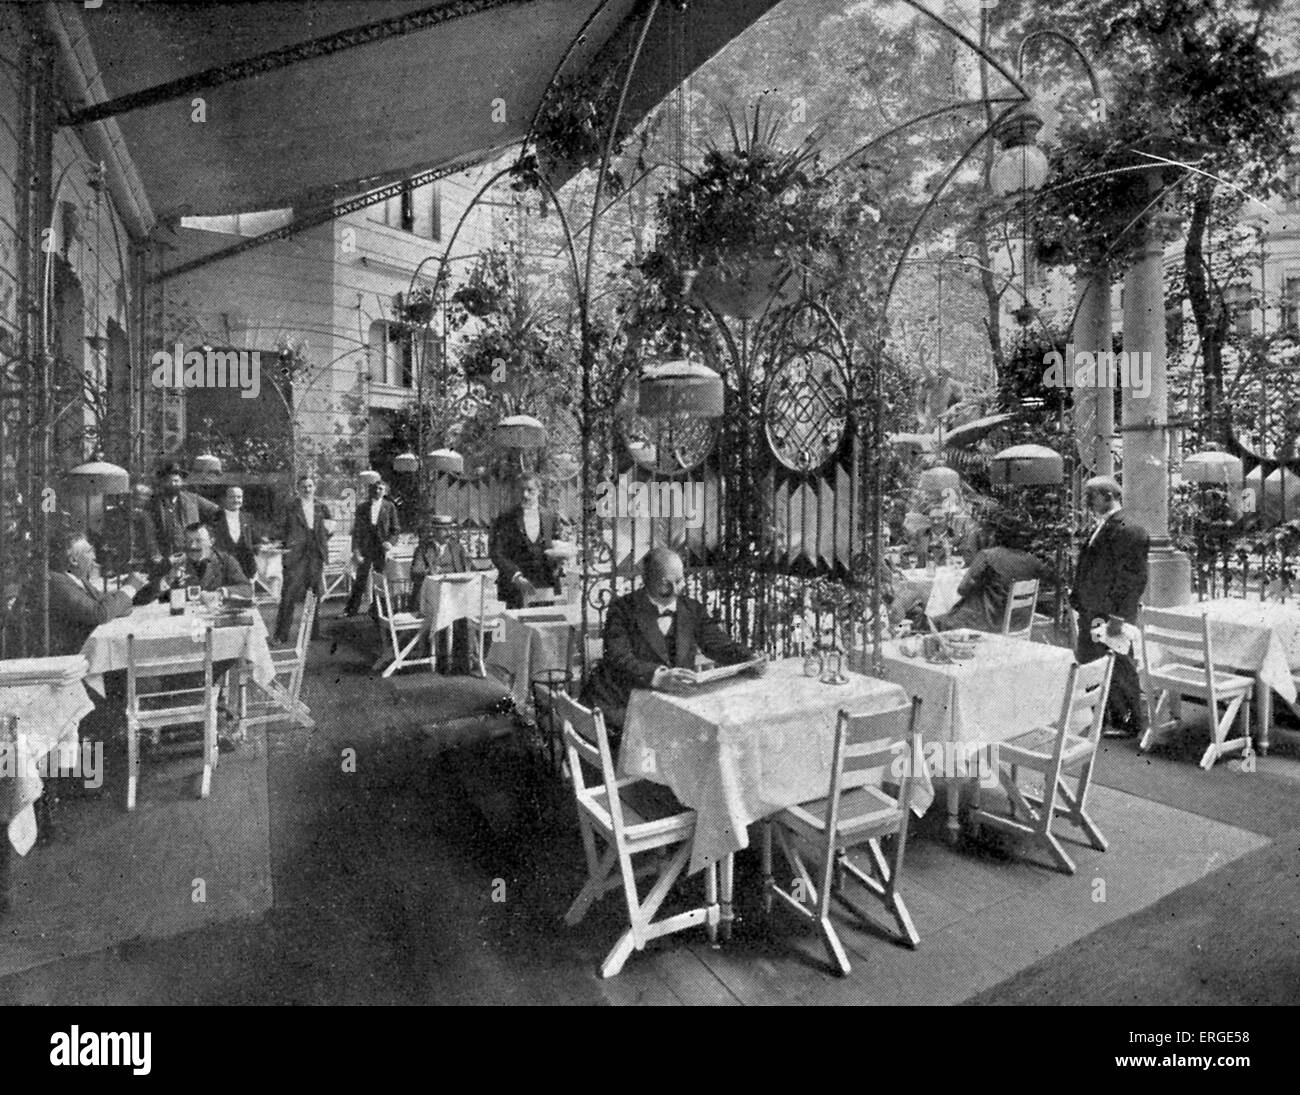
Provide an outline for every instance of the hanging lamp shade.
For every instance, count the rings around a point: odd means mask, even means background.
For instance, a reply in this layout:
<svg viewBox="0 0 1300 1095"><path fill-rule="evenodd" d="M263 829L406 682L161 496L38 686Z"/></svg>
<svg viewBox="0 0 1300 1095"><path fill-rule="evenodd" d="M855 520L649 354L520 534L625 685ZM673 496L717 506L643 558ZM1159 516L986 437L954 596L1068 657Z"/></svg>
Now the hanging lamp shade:
<svg viewBox="0 0 1300 1095"><path fill-rule="evenodd" d="M724 384L721 376L702 364L683 359L670 361L646 367L639 381L637 396L637 414L643 417L660 418L682 415L709 418L721 417L724 407Z"/></svg>
<svg viewBox="0 0 1300 1095"><path fill-rule="evenodd" d="M506 448L532 450L544 447L546 431L542 422L535 417L521 414L503 418L495 428L494 435L498 444Z"/></svg>
<svg viewBox="0 0 1300 1095"><path fill-rule="evenodd" d="M442 448L430 451L427 455L431 467L436 472L461 475L464 470L464 460L462 454L448 448Z"/></svg>
<svg viewBox="0 0 1300 1095"><path fill-rule="evenodd" d="M194 458L193 465L193 470L197 472L220 475L223 469L221 460L209 451Z"/></svg>
<svg viewBox="0 0 1300 1095"><path fill-rule="evenodd" d="M368 488L382 479L381 474L373 469L367 469L358 474L358 481Z"/></svg>
<svg viewBox="0 0 1300 1095"><path fill-rule="evenodd" d="M922 471L918 483L920 489L926 491L941 492L946 489L959 489L961 484L960 475L953 469L942 464Z"/></svg>
<svg viewBox="0 0 1300 1095"><path fill-rule="evenodd" d="M998 486L1059 485L1064 479L1064 465L1062 455L1045 446L1032 444L1009 447L997 454L990 460L990 481Z"/></svg>
<svg viewBox="0 0 1300 1095"><path fill-rule="evenodd" d="M996 195L1003 197L1041 189L1047 178L1049 167L1046 155L1034 142L1044 122L1043 113L1039 105L1031 101L1020 106L998 128L995 136L1000 148L990 170L990 187Z"/></svg>
<svg viewBox="0 0 1300 1095"><path fill-rule="evenodd" d="M72 493L89 496L94 495L106 495L126 493L129 489L129 474L126 469L103 460L92 460L70 470L66 475L67 487Z"/></svg>
<svg viewBox="0 0 1300 1095"><path fill-rule="evenodd" d="M392 464L394 471L404 473L414 472L419 468L419 461L417 456L412 452L408 451L398 455L394 458Z"/></svg>
<svg viewBox="0 0 1300 1095"><path fill-rule="evenodd" d="M1185 481L1206 485L1218 485L1240 490L1243 482L1243 463L1239 458L1228 453L1216 450L1208 450L1189 455L1182 461L1181 474Z"/></svg>

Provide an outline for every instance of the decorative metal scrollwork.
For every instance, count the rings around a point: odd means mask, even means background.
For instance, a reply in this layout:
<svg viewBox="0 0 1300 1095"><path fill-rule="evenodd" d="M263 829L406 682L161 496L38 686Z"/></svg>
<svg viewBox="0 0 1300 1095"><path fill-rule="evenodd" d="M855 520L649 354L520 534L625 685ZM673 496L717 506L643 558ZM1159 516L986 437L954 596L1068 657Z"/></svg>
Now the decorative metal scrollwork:
<svg viewBox="0 0 1300 1095"><path fill-rule="evenodd" d="M841 364L826 350L816 346L799 348L778 367L769 384L764 406L764 425L770 447L782 464L795 471L808 474L825 465L840 448L848 425L848 392Z"/></svg>

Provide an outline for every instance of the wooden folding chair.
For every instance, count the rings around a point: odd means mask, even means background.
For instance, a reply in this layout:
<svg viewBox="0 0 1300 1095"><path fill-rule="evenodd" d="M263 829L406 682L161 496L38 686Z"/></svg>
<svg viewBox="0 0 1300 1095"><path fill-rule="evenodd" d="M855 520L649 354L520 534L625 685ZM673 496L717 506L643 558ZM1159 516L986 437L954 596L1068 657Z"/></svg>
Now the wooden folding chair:
<svg viewBox="0 0 1300 1095"><path fill-rule="evenodd" d="M1181 723L1181 699L1192 698L1202 701L1209 712L1212 736L1199 764L1208 771L1220 757L1238 751L1252 753L1249 720L1255 682L1251 677L1220 670L1215 666L1209 618L1203 614L1199 620L1177 613L1144 608L1141 619L1142 653L1142 682L1149 712L1148 728L1139 742L1139 751L1146 752L1158 734ZM1161 648L1170 658L1157 666L1152 666L1149 645ZM1230 726L1239 721L1240 737L1232 741L1226 739Z"/></svg>
<svg viewBox="0 0 1300 1095"><path fill-rule="evenodd" d="M1076 866L1051 829L1056 815L1065 817L1083 832L1094 849L1106 851L1106 839L1086 811L1086 801L1103 725L1115 656L1110 654L1081 666L1071 667L1057 724L1035 729L997 744L998 777L1008 796L1009 816L992 813L980 806L978 785L971 821L1028 837L1044 846L1057 866L1066 874L1075 874ZM1044 795L1029 794L1018 785L1021 767L1042 774ZM1065 778L1077 772L1074 790L1070 790Z"/></svg>
<svg viewBox="0 0 1300 1095"><path fill-rule="evenodd" d="M300 697L310 643L311 631L318 605L314 591L307 591L299 623L297 637L292 647L271 650L271 658L276 675L270 684L261 689L263 695L250 707L247 700L247 672L241 668L241 680L239 717L241 726L262 725L292 719L311 730L315 725Z"/></svg>
<svg viewBox="0 0 1300 1095"><path fill-rule="evenodd" d="M217 717L218 695L213 676L213 627L209 624L205 629L202 686L141 693L139 689L140 680L194 675L196 670L195 660L175 657L138 661L134 633L127 636L127 695L126 710L128 761L126 810L134 810L136 805L139 769L139 739L141 730L148 730L153 741L158 741L160 729L201 723L203 727L203 767L199 789L199 798L209 797L213 772L218 762Z"/></svg>
<svg viewBox="0 0 1300 1095"><path fill-rule="evenodd" d="M1002 621L1001 635L1028 640L1032 638L1039 587L1038 579L1013 582L1008 593ZM1013 628L1013 618L1021 619L1023 623Z"/></svg>
<svg viewBox="0 0 1300 1095"><path fill-rule="evenodd" d="M387 577L383 574L375 574L373 578L378 600L378 618L381 631L386 634L391 645L393 659L382 671L383 678L392 675L397 669L426 665L436 671L436 652L433 648L433 637L426 627L422 617L414 613L394 610ZM421 658L411 657L412 652L419 642L428 637L430 650L428 656Z"/></svg>
<svg viewBox="0 0 1300 1095"><path fill-rule="evenodd" d="M601 977L615 977L634 950L641 950L652 940L706 922L714 932L720 919L714 867L708 868L706 905L656 921L654 917L690 858L696 823L696 812L682 808L665 789L635 777L617 778L602 711L585 708L559 690L552 694L555 716L562 726L588 870L587 880L563 919L570 927L580 922L594 902L610 890L622 887L630 924L600 966ZM637 876L632 857L653 851L664 852L673 851L664 859L644 900L638 892ZM602 774L600 785L587 786L583 773L584 762ZM600 855L597 837L606 845Z"/></svg>
<svg viewBox="0 0 1300 1095"><path fill-rule="evenodd" d="M838 716L829 788L826 797L786 809L764 822L762 854L765 910L771 910L773 896L816 925L834 967L842 976L851 973L850 961L830 919L832 898L839 901L866 923L870 918L843 893L846 874L881 901L894 919L904 942L915 949L920 940L898 888L906 846L914 766L922 761L921 738L915 727L921 700L916 699L880 713L858 716L841 709ZM777 884L773 874L773 837L794 874L790 891ZM896 797L883 786L901 749L911 750ZM799 840L820 856L821 878L816 883L799 852ZM849 849L866 845L871 875L848 858ZM892 867L880 847L881 837L897 834Z"/></svg>

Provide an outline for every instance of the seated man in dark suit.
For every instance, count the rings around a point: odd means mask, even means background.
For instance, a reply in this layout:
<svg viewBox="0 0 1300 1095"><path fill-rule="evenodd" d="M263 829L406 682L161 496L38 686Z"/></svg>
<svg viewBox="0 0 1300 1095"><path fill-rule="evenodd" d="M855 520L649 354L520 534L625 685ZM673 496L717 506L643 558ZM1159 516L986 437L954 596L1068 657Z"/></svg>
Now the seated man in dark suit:
<svg viewBox="0 0 1300 1095"><path fill-rule="evenodd" d="M446 515L432 515L420 534L420 540L411 562L411 589L409 611L421 613L421 593L425 577L432 575L470 572L471 568L468 556L457 534L454 518ZM467 620L459 619L449 628L429 636L442 673L469 673L469 625ZM444 654L448 630L451 630L451 656L449 664Z"/></svg>
<svg viewBox="0 0 1300 1095"><path fill-rule="evenodd" d="M59 538L51 550L49 577L50 655L54 656L78 654L94 628L113 619L130 615L134 596L149 584L144 574L133 574L118 591L106 593L93 582L97 562L94 549L83 533L70 533ZM32 606L32 590L28 590L27 604Z"/></svg>
<svg viewBox="0 0 1300 1095"><path fill-rule="evenodd" d="M681 557L669 548L652 548L643 562L644 585L638 591L616 599L610 606L603 633L604 653L581 695L584 705L601 708L610 727L621 730L632 690L638 688L687 693L694 689L693 674L699 652L723 666L750 660L754 655L744 646L733 641L711 617L701 603L684 595L684 569ZM755 666L755 674L766 672L766 661Z"/></svg>
<svg viewBox="0 0 1300 1095"><path fill-rule="evenodd" d="M170 585L184 587L197 586L204 592L219 591L230 596L252 599L253 594L251 581L235 557L214 548L210 526L194 523L186 530L185 557L169 575Z"/></svg>
<svg viewBox="0 0 1300 1095"><path fill-rule="evenodd" d="M983 546L976 554L958 589L959 601L950 612L935 621L938 630L969 629L991 632L1001 632L1008 596L1014 582L1038 579L1041 585L1054 579L1051 569L1027 550L1029 543L1028 530L1011 521L993 518L986 522L982 536ZM1021 610L1012 621L1012 627L1023 627L1025 610Z"/></svg>

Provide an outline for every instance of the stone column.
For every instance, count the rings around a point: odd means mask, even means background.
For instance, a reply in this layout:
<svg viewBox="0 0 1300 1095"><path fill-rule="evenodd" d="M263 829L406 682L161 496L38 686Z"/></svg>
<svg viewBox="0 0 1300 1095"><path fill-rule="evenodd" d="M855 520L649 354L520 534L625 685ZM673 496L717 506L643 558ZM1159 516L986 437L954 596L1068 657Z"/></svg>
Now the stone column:
<svg viewBox="0 0 1300 1095"><path fill-rule="evenodd" d="M1130 517L1146 529L1151 538L1150 577L1143 603L1156 607L1170 607L1191 601L1191 570L1188 556L1174 548L1169 536L1168 396L1166 366L1165 311L1163 293L1163 253L1157 212L1145 220L1143 251L1125 275L1123 317L1125 355L1142 354L1143 369L1139 374L1130 364L1127 378L1121 373L1123 418L1123 506ZM1153 193L1159 186L1158 171L1147 176ZM1149 383L1149 388L1137 389L1136 380Z"/></svg>
<svg viewBox="0 0 1300 1095"><path fill-rule="evenodd" d="M1088 270L1081 270L1076 291L1077 305L1071 340L1077 353L1106 353L1112 350L1111 311L1111 277L1109 263L1104 262ZM1076 438L1085 464L1097 475L1114 475L1114 463L1111 441L1115 431L1113 389L1095 388L1074 388L1073 397ZM1074 364L1073 360L1064 362L1067 374L1073 376Z"/></svg>

